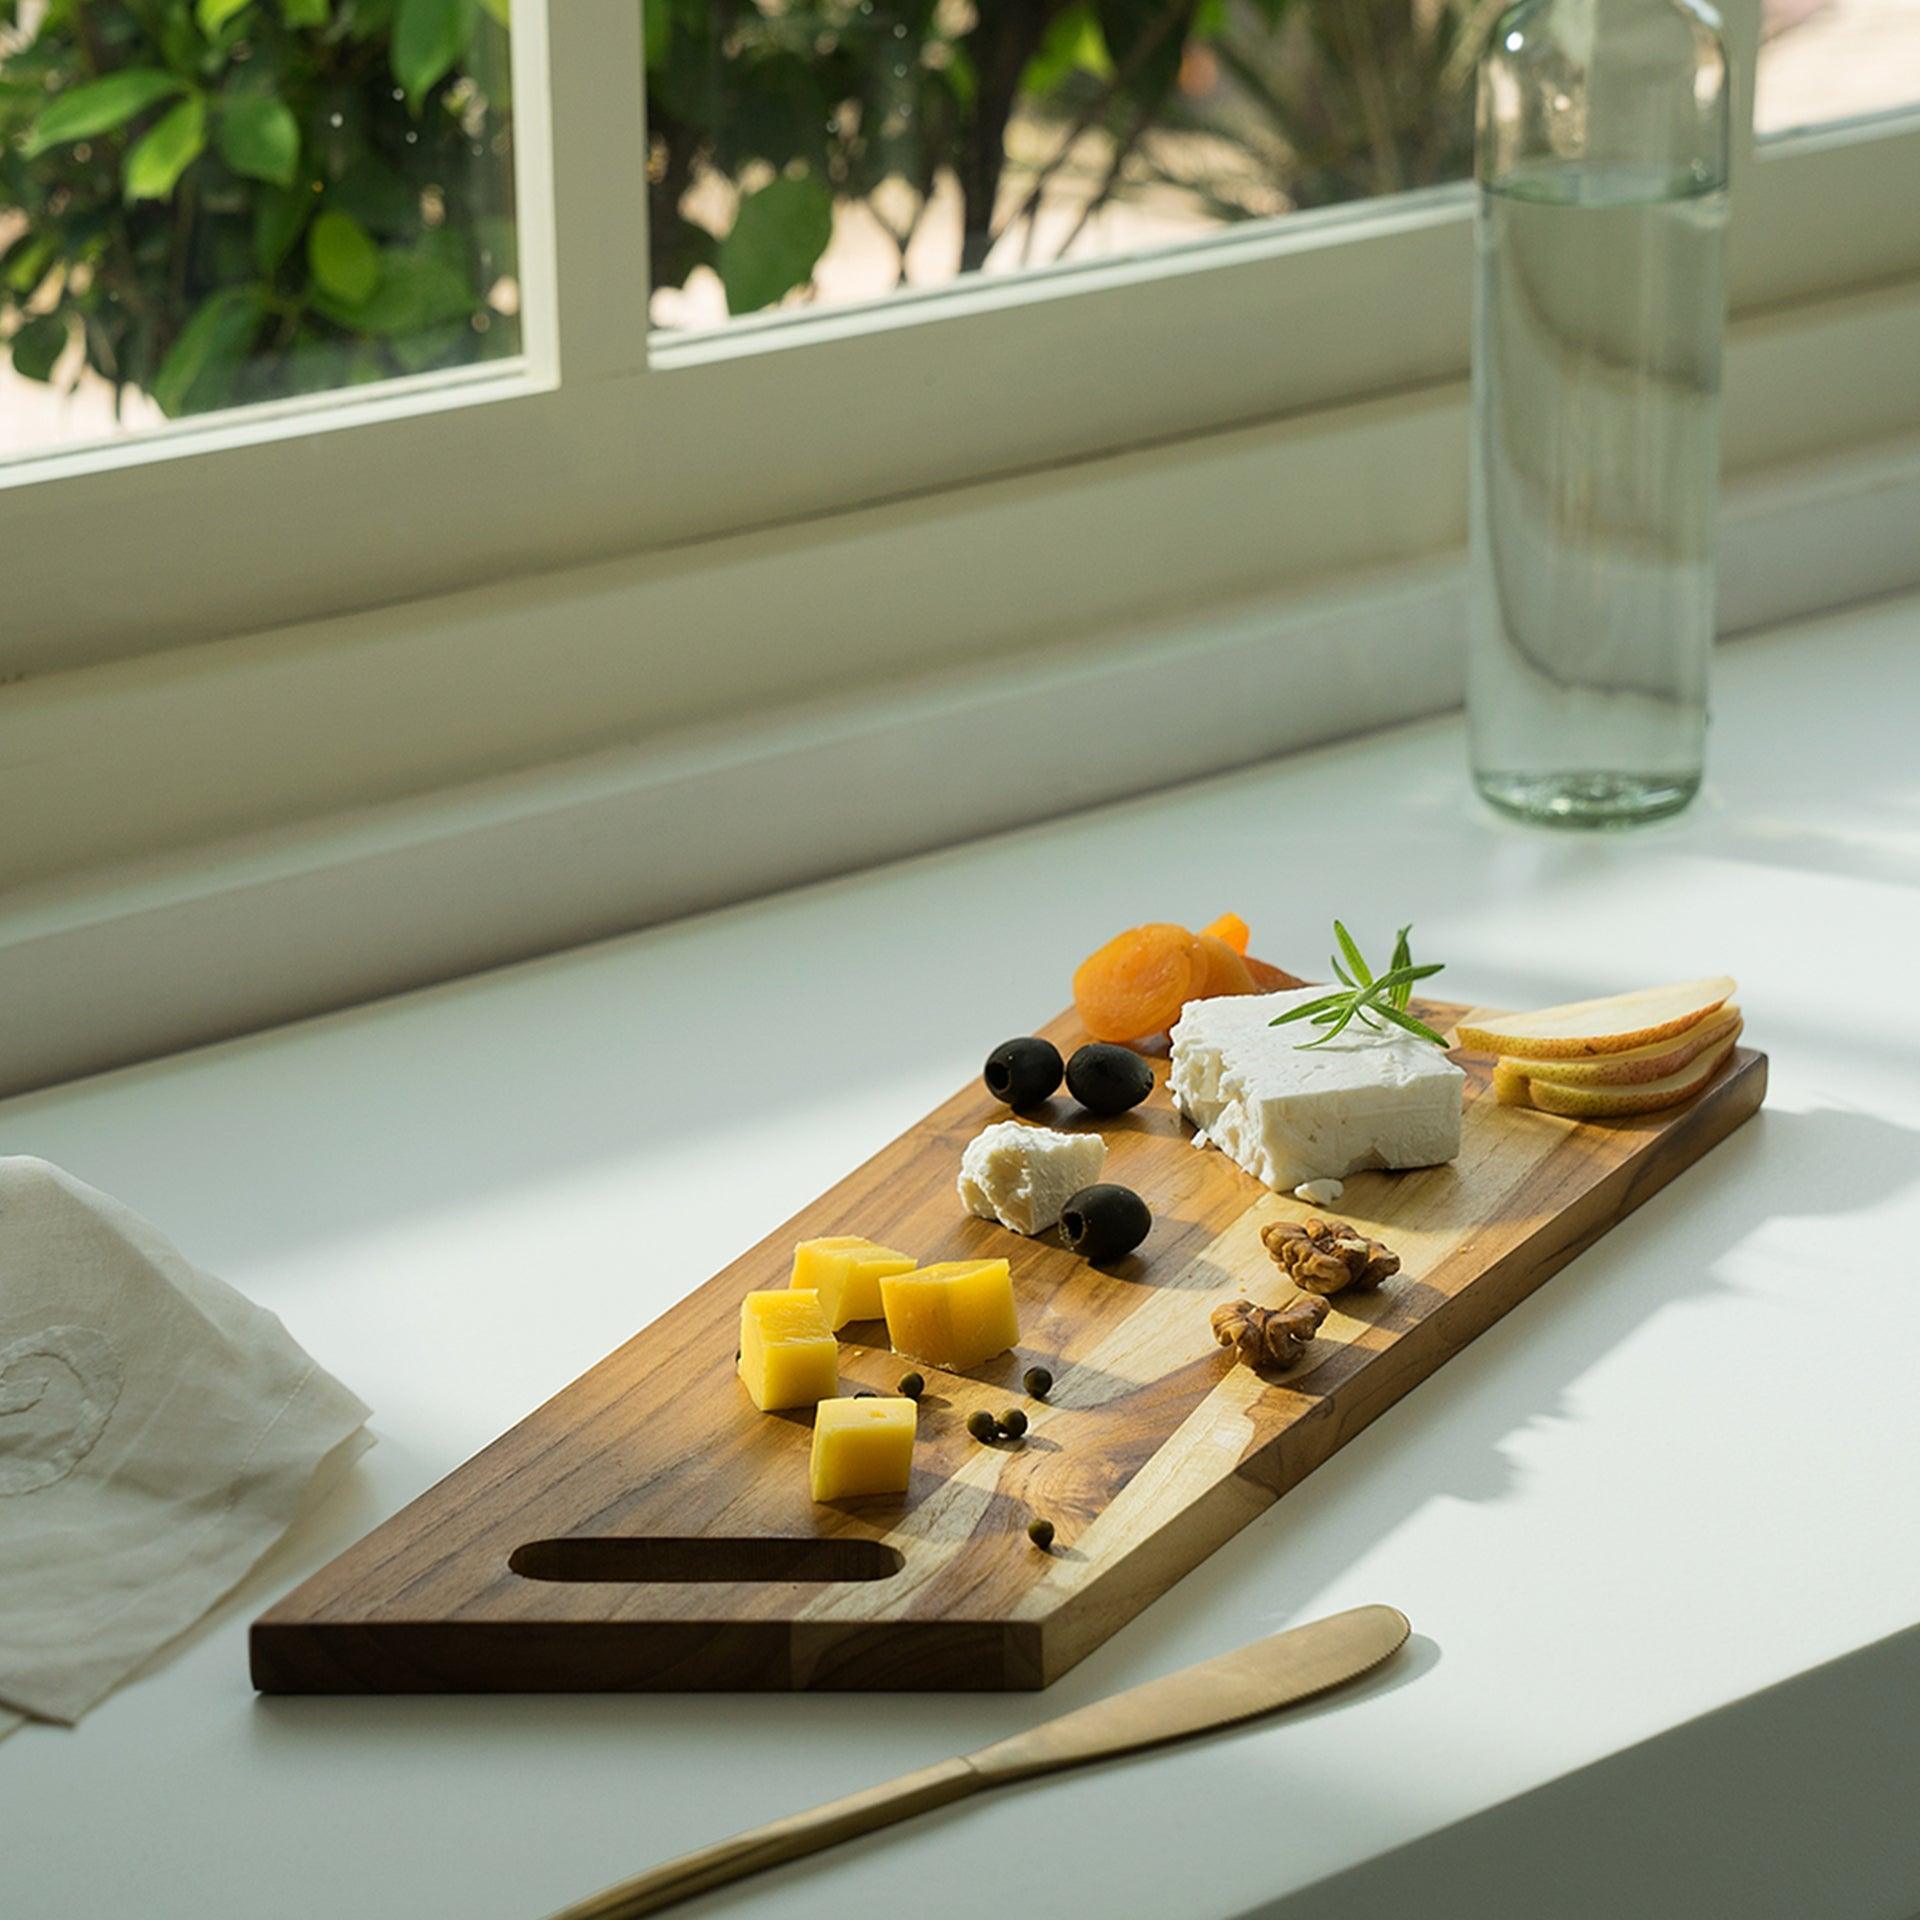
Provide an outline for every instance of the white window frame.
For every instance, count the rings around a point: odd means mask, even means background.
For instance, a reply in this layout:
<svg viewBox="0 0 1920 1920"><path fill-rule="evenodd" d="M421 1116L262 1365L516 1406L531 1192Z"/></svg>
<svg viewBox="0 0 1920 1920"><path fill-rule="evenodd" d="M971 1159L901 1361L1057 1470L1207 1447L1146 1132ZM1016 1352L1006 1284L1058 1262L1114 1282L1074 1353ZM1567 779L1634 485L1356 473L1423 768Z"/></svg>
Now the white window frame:
<svg viewBox="0 0 1920 1920"><path fill-rule="evenodd" d="M33 1086L584 940L1456 705L1461 689L1471 199L1456 190L1254 226L1176 250L648 341L639 0L517 0L518 160L528 348L519 362L337 399L183 424L115 446L48 455L0 473L0 544L9 588L0 660L0 999L9 1012L0 1091ZM1792 137L1736 157L1720 613L1729 632L1920 583L1920 116ZM1740 75L1751 82L1760 0L1734 0Z"/></svg>
<svg viewBox="0 0 1920 1920"><path fill-rule="evenodd" d="M1145 256L968 283L864 306L764 317L704 335L647 339L644 86L637 0L522 0L515 27L519 207L526 272L525 354L502 366L396 383L373 396L265 408L0 467L0 524L13 618L0 634L0 680L117 659L622 554L651 552L1147 445L1320 413L1460 379L1468 358L1470 199L1456 188L1264 223ZM1857 289L1897 289L1920 274L1920 114L1774 140L1740 167L1733 232L1732 307L1736 323ZM1730 462L1757 466L1802 452L1813 395L1832 418L1920 425L1916 396L1862 391L1855 368L1810 364L1790 394L1747 397L1729 427ZM1749 99L1760 0L1734 0L1731 19ZM1298 556L1313 571L1318 536Z"/></svg>

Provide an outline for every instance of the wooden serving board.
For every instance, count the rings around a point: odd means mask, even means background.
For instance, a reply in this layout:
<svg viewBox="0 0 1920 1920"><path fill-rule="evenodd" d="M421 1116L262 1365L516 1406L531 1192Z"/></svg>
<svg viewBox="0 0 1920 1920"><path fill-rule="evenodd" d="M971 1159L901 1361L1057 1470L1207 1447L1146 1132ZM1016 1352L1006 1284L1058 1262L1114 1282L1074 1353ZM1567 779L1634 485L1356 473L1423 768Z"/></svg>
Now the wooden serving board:
<svg viewBox="0 0 1920 1920"><path fill-rule="evenodd" d="M1292 1293L1259 1243L1261 1226L1314 1211L1263 1188L1215 1150L1199 1150L1166 1095L1164 1062L1147 1104L1101 1126L1111 1143L1106 1176L1141 1191L1156 1219L1144 1249L1108 1270L963 1213L953 1183L963 1145L1004 1110L974 1083L268 1612L251 1630L253 1680L265 1692L697 1689L987 1689L1044 1687L1075 1664L1428 1374L1760 1107L1766 1057L1740 1049L1700 1098L1668 1114L1593 1124L1497 1105L1486 1059L1469 1059L1462 1153L1450 1166L1352 1177L1336 1211L1400 1253L1404 1271L1375 1294L1342 1295L1298 1367L1263 1378L1213 1344L1210 1309L1239 1295L1273 1305ZM910 1491L823 1508L808 1497L811 1411L758 1415L734 1375L739 1299L749 1289L785 1285L796 1240L850 1232L935 1260L1004 1253L1013 1263L1022 1344L964 1378L930 1370ZM876 1322L843 1333L841 1390L893 1391L904 1368ZM981 1445L964 1431L968 1413L1019 1404L1032 1418L1023 1444ZM1065 1127L1096 1125L1063 1096L1027 1117ZM1019 1383L1035 1363L1056 1376L1048 1403L1028 1401ZM1056 1548L1043 1554L1025 1534L1035 1515L1056 1523ZM1085 1037L1066 1015L1046 1029L1065 1054ZM1424 1017L1444 1027L1463 1009L1428 1004Z"/></svg>

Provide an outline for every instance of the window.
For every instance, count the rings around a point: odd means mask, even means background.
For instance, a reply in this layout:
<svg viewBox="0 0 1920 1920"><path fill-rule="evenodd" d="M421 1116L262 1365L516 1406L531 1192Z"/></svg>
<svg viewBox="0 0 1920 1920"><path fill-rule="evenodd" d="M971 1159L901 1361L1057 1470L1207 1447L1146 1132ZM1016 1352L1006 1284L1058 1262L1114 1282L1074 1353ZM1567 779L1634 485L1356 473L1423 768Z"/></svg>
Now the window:
<svg viewBox="0 0 1920 1920"><path fill-rule="evenodd" d="M717 325L721 250L769 189L807 179L813 160L744 141L731 56L809 0L704 0L741 29L704 69L703 158L674 192L648 128L648 50L637 0L511 0L513 293L488 303L487 345L511 321L519 351L290 398L192 412L101 442L36 445L1 460L0 809L27 825L0 850L0 968L139 945L125 973L60 963L79 982L144 978L149 955L201 925L266 927L289 889L370 929L355 992L403 977L386 912L401 894L423 903L435 952L501 957L509 924L567 939L712 897L710 827L739 885L790 879L791 795L851 737L918 753L990 682L1039 711L1085 677L1154 709L1188 694L1193 766L1309 739L1445 699L1464 494L1472 194L1456 182L1379 193L1363 159L1323 191L1271 161L1277 217L1202 206L1194 162L1242 91L1183 56L1146 119L1103 94L1120 33L1075 37L1064 70L1018 68L1002 180L976 203L1017 212L1091 102L1107 101L1046 183L1052 233L957 274L958 255L879 293L821 278L842 223L913 218L884 172L834 176L827 216ZM1895 110L1742 141L1733 191L1725 456L1738 551L1722 582L1736 618L1767 620L1910 583L1920 397L1920 113ZM1224 72L1229 32L1325 81L1361 71L1253 0L1202 0L1180 16ZM331 946L304 930L186 991L184 1004L286 966L325 1000L343 991ZM714 256L655 282L648 228L662 200L705 231ZM1433 22L1449 0L1340 0L1340 20ZM1760 55L1761 0L1729 0L1744 101ZM145 987L93 992L63 1059L98 1064L95 1005L145 1000ZM65 0L0 0L11 55ZM835 782L854 847L879 814L864 786ZM1452 126L1415 87L1388 126ZM495 927L494 886L552 890ZM926 0L917 17L965 39L958 0ZM613 866L528 856L576 836ZM13 119L0 164L11 181L32 137ZM1010 790L969 819L1006 824L1027 801ZM316 0L250 0L266 27ZM629 834L636 791L671 830ZM646 0L654 49L680 0ZM1099 23L1163 0L1093 0ZM918 151L932 201L956 188ZM480 0L454 0L456 14L491 35ZM1179 228L1121 225L1174 206ZM685 325L652 307L675 288ZM1407 70L1433 80L1432 41ZM1310 30L1322 0L1289 0Z"/></svg>
<svg viewBox="0 0 1920 1920"><path fill-rule="evenodd" d="M0 0L0 325L10 348L0 378L0 454L139 431L168 419L509 359L519 351L507 0Z"/></svg>
<svg viewBox="0 0 1920 1920"><path fill-rule="evenodd" d="M1920 105L1920 0L1763 0L1760 49L1755 94L1755 131L1762 137Z"/></svg>
<svg viewBox="0 0 1920 1920"><path fill-rule="evenodd" d="M236 173L220 142L229 93L254 87L254 60L222 59L230 33L290 47L387 16L364 44L404 147L416 102L390 100L402 27L420 8L472 31L417 104L457 122L474 106L512 143L512 187L483 139L483 174L454 187L435 175L389 238L355 215L381 253L440 244L454 212L472 250L464 333L450 313L425 371L408 372L393 342L320 315L313 380L384 375L309 398L190 412L107 445L37 445L0 462L0 533L11 567L0 679L237 635L587 562L672 553L758 528L787 543L838 537L841 514L879 502L963 501L956 489L1023 473L1060 519L1056 565L1025 584L1036 624L1057 626L1088 586L1080 524L1107 456L1153 448L1180 485L1233 467L1228 432L1259 448L1272 537L1245 564L1262 582L1435 555L1456 537L1461 515L1448 425L1466 363L1471 277L1461 82L1492 9L1470 0L1054 0L989 9L966 0L656 0L514 0L510 33L491 0L190 0L206 69L204 145L174 185ZM1912 292L1920 270L1920 115L1895 114L1766 139L1734 189L1732 285L1736 328L1764 323L1766 377L1731 385L1727 448L1736 471L1919 425ZM49 84L13 70L73 0L0 0L8 44L6 176L39 191L27 154ZM996 69L1007 106L996 179L967 197L959 176L997 151L978 125L987 17L1045 18L1046 31ZM849 643L834 671L887 670L920 631L906 614ZM187 95L167 94L104 136L120 167ZM701 671L686 628L638 635L676 686ZM1762 0L1731 0L1728 19L1753 74ZM838 269L877 220L905 234L907 259L882 231L874 269ZM186 8L184 0L85 0L88 17ZM1769 64L1829 16L1821 11L1767 41ZM312 279L315 216L284 272ZM953 124L894 140L951 95ZM328 27L290 29L287 16L326 8Z"/></svg>
<svg viewBox="0 0 1920 1920"><path fill-rule="evenodd" d="M1197 239L1238 223L1461 180L1472 171L1474 57L1488 11L1473 0L1378 6L1331 0L1087 0L1013 7L949 0L811 0L762 7L664 0L649 12L647 39L652 315L660 327L704 326L774 305L833 304L948 284L964 273L1006 274Z"/></svg>

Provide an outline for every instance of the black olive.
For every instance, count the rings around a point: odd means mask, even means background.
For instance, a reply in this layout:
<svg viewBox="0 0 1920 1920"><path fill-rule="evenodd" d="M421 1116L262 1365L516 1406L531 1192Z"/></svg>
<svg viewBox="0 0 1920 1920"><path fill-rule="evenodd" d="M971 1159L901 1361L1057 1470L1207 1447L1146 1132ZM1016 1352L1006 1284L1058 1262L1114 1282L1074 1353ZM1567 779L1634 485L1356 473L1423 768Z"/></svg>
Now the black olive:
<svg viewBox="0 0 1920 1920"><path fill-rule="evenodd" d="M1064 1069L1058 1049L1050 1042L1040 1037L1023 1037L1004 1042L988 1056L982 1077L993 1096L1016 1109L1035 1106L1049 1098L1059 1087Z"/></svg>
<svg viewBox="0 0 1920 1920"><path fill-rule="evenodd" d="M1043 1518L1035 1518L1029 1525L1027 1529L1028 1536L1035 1546L1044 1551L1051 1549L1055 1536L1055 1528L1052 1522Z"/></svg>
<svg viewBox="0 0 1920 1920"><path fill-rule="evenodd" d="M1036 1366L1026 1370L1023 1379L1023 1384L1028 1394L1034 1398L1044 1400L1053 1385L1053 1377L1049 1371L1043 1367Z"/></svg>
<svg viewBox="0 0 1920 1920"><path fill-rule="evenodd" d="M1139 1104L1153 1089L1153 1072L1147 1061L1128 1047L1106 1043L1090 1043L1078 1048L1065 1069L1067 1090L1084 1109L1098 1116L1114 1116Z"/></svg>
<svg viewBox="0 0 1920 1920"><path fill-rule="evenodd" d="M988 1443L997 1437L998 1427L994 1417L983 1409L970 1415L966 1423L968 1432L977 1440Z"/></svg>
<svg viewBox="0 0 1920 1920"><path fill-rule="evenodd" d="M919 1401L925 1390L925 1380L919 1372L907 1372L898 1382L898 1393L912 1400Z"/></svg>
<svg viewBox="0 0 1920 1920"><path fill-rule="evenodd" d="M874 1390L866 1389L860 1389L852 1396L855 1398L866 1398L879 1397Z"/></svg>
<svg viewBox="0 0 1920 1920"><path fill-rule="evenodd" d="M1061 1229L1067 1246L1095 1264L1113 1262L1133 1251L1146 1239L1153 1220L1145 1201L1130 1188L1115 1183L1100 1183L1081 1190L1068 1199L1061 1215Z"/></svg>
<svg viewBox="0 0 1920 1920"><path fill-rule="evenodd" d="M1018 1408L1011 1408L1001 1415L998 1423L1001 1434L1007 1438L1017 1439L1023 1436L1028 1428L1028 1418L1024 1411Z"/></svg>

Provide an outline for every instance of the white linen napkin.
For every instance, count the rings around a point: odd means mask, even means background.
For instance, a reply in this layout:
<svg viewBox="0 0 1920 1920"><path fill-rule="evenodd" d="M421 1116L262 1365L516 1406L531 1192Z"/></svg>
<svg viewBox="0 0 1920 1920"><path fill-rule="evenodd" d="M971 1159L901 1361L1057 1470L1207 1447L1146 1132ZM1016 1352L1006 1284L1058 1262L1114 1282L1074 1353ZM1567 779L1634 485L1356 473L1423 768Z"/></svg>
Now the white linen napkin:
<svg viewBox="0 0 1920 1920"><path fill-rule="evenodd" d="M42 1160L0 1157L0 1736L10 1729L8 1711L70 1724L220 1599L282 1534L318 1470L336 1471L368 1443L366 1406L304 1353L275 1316L188 1263L152 1226L113 1200Z"/></svg>

